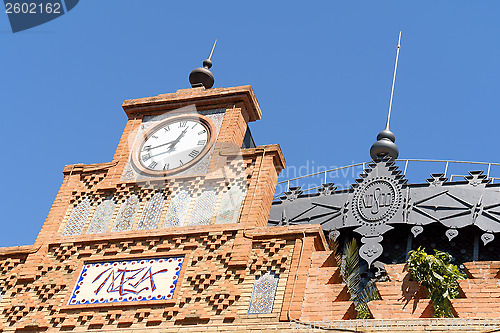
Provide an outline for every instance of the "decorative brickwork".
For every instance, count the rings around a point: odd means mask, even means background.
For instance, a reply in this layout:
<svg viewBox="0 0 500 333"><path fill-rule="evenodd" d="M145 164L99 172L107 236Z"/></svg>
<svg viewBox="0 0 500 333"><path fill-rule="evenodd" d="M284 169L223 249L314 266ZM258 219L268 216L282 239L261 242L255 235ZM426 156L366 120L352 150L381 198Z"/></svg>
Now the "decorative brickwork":
<svg viewBox="0 0 500 333"><path fill-rule="evenodd" d="M129 117L112 162L88 165L78 164L65 167L63 183L34 246L0 249L0 332L103 332L256 331L307 332L319 322L330 321L329 326L347 323L354 329L361 327L367 331L366 321L345 320L355 318L356 312L319 226L298 226L266 227L278 175L285 164L279 145L272 145L240 150L249 121L260 119L260 108L250 86L231 88L189 89L147 98L125 101L122 106ZM148 126L148 120L169 116L183 108L209 113L220 129L208 158L196 168L175 175L138 178L129 162L134 139ZM408 318L432 316L432 308L422 289L407 279L401 267L387 266L391 282L376 284L383 301L370 302L370 309L376 318ZM473 279L459 282L465 298L452 302L458 316L477 318L485 313L482 306L490 298L495 298L499 266L493 262L487 267L465 266ZM171 267L163 267L164 261L174 259L179 270L166 274ZM437 321L432 331L445 331L443 323ZM497 315L496 305L492 305L487 317ZM432 327L429 318L422 330ZM476 309L469 311L473 303Z"/></svg>
<svg viewBox="0 0 500 333"><path fill-rule="evenodd" d="M368 305L370 311L375 319L382 319L425 318L432 318L434 313L434 308L428 294L426 288L420 285L415 281L410 281L410 275L407 271L405 263L396 265L386 265L385 268L390 281L386 282L376 282L375 285L378 290L381 300L371 301Z"/></svg>
<svg viewBox="0 0 500 333"><path fill-rule="evenodd" d="M280 276L274 288L275 296L271 314L276 322L282 309L286 282L288 278L295 242L294 237L302 237L302 233L286 236L286 228L275 228L268 234L266 228L255 229L246 236L252 238L248 262L242 266L231 266L231 258L239 251L234 245L238 229L225 230L214 226L204 226L205 230L197 228L186 229L181 233L145 237L133 236L111 239L96 240L94 233L77 242L53 243L36 253L37 261L33 281L27 283L15 279L12 273L16 266L13 261L3 264L7 269L4 275L11 283L5 287L6 292L1 304L5 304L0 320L6 330L25 329L46 330L51 331L105 329L160 327L167 328L173 325L182 325L196 321L202 322L206 321L222 323L243 320L249 316L248 311L256 277L264 277L269 270ZM88 273L90 278L97 278L96 272L90 273L90 267L101 265L128 262L155 261L172 256L184 258L175 293L160 300L148 300L146 309L136 298L126 302L99 300L77 299L77 292L85 283L83 274ZM109 275L103 274L98 280L107 281L101 288L107 288L108 294L118 289L120 273L116 272L115 276L109 274L108 267L102 267ZM317 238L321 230L315 227L313 232L303 228L312 238ZM129 280L132 286L140 280Z"/></svg>
<svg viewBox="0 0 500 333"><path fill-rule="evenodd" d="M473 262L463 263L469 279L458 281L461 294L464 298L452 300L452 306L456 316L462 318L500 318L500 261L486 261L482 262Z"/></svg>

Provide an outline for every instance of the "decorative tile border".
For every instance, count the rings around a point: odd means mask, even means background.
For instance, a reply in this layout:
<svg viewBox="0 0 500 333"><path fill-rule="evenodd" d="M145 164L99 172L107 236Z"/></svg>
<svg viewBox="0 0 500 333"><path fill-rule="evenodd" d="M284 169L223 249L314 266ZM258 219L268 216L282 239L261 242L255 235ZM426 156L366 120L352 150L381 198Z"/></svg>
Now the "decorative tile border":
<svg viewBox="0 0 500 333"><path fill-rule="evenodd" d="M157 258L86 263L83 267L67 305L75 305L98 304L162 300L168 300L173 298L174 293L184 259L184 257L163 257Z"/></svg>

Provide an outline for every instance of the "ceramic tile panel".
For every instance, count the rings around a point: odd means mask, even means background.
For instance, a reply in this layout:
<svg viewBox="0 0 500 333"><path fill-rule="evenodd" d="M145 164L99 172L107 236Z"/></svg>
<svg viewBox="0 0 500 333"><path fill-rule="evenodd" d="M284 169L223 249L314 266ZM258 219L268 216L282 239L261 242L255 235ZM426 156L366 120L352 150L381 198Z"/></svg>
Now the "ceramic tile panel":
<svg viewBox="0 0 500 333"><path fill-rule="evenodd" d="M255 280L253 291L248 312L248 314L268 314L272 312L274 301L279 279L280 278L276 276L271 272L267 272Z"/></svg>
<svg viewBox="0 0 500 333"><path fill-rule="evenodd" d="M180 192L175 195L172 199L168 210L166 216L163 227L167 228L172 227L179 227L183 226L185 221L186 217L191 201L191 196L189 192L185 190L181 190Z"/></svg>
<svg viewBox="0 0 500 333"><path fill-rule="evenodd" d="M246 188L242 188L234 183L231 188L223 194L221 202L218 210L216 219L215 223L218 224L237 223L239 218L241 207L246 195Z"/></svg>
<svg viewBox="0 0 500 333"><path fill-rule="evenodd" d="M138 301L169 300L173 298L179 275L184 259L183 257L165 257L163 258L127 260L88 263L84 265L71 295L68 305L115 303Z"/></svg>
<svg viewBox="0 0 500 333"><path fill-rule="evenodd" d="M154 229L158 227L158 223L163 209L165 200L162 192L156 192L153 196L146 204L142 213L137 230L143 230Z"/></svg>
<svg viewBox="0 0 500 333"><path fill-rule="evenodd" d="M117 216L112 228L110 232L115 232L128 231L132 230L137 211L139 207L139 197L135 194L131 194L121 205L117 214Z"/></svg>
<svg viewBox="0 0 500 333"><path fill-rule="evenodd" d="M116 206L113 198L108 198L98 205L95 211L86 234L105 233L107 230L113 215Z"/></svg>
<svg viewBox="0 0 500 333"><path fill-rule="evenodd" d="M89 198L85 198L73 208L70 216L65 226L62 236L80 235L81 234L87 220L90 210L91 206Z"/></svg>
<svg viewBox="0 0 500 333"><path fill-rule="evenodd" d="M189 225L206 225L210 224L211 219L213 215L217 197L215 189L211 188L207 188L197 198L190 218Z"/></svg>

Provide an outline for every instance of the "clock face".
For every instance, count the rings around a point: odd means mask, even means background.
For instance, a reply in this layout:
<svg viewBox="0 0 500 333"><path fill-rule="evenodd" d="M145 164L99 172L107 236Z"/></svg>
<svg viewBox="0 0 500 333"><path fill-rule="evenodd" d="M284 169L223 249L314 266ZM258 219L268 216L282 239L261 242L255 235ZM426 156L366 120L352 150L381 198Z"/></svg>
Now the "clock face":
<svg viewBox="0 0 500 333"><path fill-rule="evenodd" d="M211 126L207 120L198 116L177 116L162 122L154 127L146 133L144 138L138 147L134 154L135 164L145 172L159 175L182 170L187 168L197 162L207 151L211 143Z"/></svg>

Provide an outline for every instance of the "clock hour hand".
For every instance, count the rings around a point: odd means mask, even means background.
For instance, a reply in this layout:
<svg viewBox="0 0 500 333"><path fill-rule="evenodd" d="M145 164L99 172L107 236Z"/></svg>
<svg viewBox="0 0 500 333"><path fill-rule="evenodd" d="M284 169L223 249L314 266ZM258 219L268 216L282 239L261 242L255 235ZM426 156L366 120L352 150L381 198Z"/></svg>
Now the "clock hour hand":
<svg viewBox="0 0 500 333"><path fill-rule="evenodd" d="M170 146L168 150L166 151L169 152L171 151L174 150L175 146L185 134L188 129L187 127L186 129L182 131L180 135L173 141L172 141Z"/></svg>

